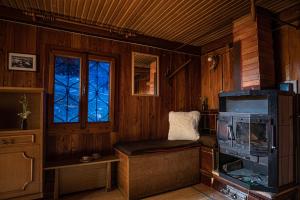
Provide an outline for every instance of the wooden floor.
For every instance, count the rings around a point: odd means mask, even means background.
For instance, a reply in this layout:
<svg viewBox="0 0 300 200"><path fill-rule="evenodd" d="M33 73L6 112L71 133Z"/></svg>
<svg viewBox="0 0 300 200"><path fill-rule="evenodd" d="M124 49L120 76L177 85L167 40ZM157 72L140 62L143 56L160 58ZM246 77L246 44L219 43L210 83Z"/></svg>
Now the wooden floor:
<svg viewBox="0 0 300 200"><path fill-rule="evenodd" d="M143 200L225 200L229 198L227 198L217 191L207 186L202 184L198 184L193 186L166 193L146 198ZM93 191L79 193L71 195L67 195L63 197L63 200L125 200L125 198L124 198L119 190L116 189L110 192L105 192L105 190Z"/></svg>

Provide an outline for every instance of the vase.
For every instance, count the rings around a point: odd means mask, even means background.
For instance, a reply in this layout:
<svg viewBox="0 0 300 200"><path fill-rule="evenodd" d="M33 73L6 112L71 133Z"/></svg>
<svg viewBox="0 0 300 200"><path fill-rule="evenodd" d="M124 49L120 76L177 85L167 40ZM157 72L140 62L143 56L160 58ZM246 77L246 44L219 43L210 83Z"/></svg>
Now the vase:
<svg viewBox="0 0 300 200"><path fill-rule="evenodd" d="M23 130L27 130L27 119L22 119L21 122L21 129Z"/></svg>

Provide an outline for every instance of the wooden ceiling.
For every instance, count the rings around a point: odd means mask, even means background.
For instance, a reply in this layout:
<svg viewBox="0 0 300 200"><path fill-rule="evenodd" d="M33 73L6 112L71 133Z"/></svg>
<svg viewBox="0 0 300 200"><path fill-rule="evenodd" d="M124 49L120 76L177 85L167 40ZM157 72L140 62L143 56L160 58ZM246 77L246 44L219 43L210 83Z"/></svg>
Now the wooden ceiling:
<svg viewBox="0 0 300 200"><path fill-rule="evenodd" d="M8 7L41 14L46 13L57 18L93 25L115 31L122 31L126 30L126 37L134 37L135 33L181 43L197 46L201 46L214 40L225 36L232 32L232 21L250 12L250 0L0 0L0 5ZM256 0L256 5L266 8L276 13L298 4L300 0Z"/></svg>

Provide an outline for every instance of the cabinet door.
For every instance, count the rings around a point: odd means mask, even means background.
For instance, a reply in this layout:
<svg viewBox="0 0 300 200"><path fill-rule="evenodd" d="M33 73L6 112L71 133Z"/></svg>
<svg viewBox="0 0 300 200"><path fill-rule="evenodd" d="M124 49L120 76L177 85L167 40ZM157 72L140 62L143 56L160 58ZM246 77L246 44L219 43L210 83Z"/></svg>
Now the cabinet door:
<svg viewBox="0 0 300 200"><path fill-rule="evenodd" d="M9 147L4 148L0 148L0 199L4 199L22 196L36 193L41 192L42 184L40 180L41 176L40 172L41 162L39 149L39 145L30 145L32 146Z"/></svg>

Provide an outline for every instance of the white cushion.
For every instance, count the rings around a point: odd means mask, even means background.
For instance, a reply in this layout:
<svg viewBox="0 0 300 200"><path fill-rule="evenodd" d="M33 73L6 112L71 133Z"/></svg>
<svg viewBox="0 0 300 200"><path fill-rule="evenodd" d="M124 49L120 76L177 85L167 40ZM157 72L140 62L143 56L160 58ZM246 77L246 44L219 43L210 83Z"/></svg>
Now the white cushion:
<svg viewBox="0 0 300 200"><path fill-rule="evenodd" d="M169 112L169 127L168 140L198 140L199 138L198 126L200 118L200 112L196 111L186 112L176 112L173 111Z"/></svg>

